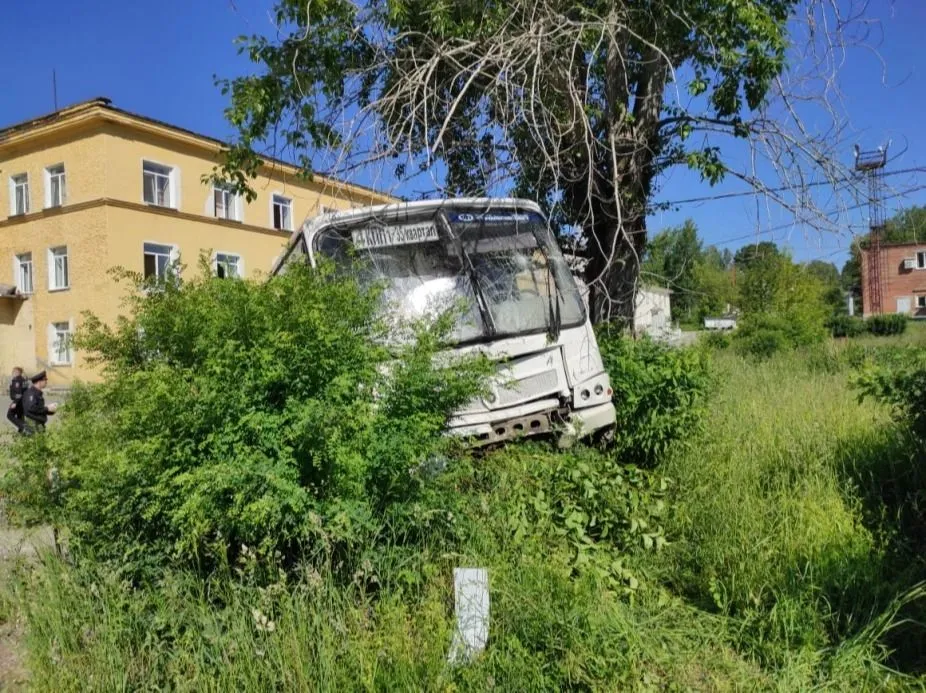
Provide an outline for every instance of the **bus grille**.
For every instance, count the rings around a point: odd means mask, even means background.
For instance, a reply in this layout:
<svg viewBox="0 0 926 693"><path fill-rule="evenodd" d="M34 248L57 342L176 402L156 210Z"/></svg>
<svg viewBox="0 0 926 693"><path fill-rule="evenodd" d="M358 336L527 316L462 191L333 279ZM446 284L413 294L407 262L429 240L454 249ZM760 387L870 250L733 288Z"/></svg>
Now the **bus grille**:
<svg viewBox="0 0 926 693"><path fill-rule="evenodd" d="M499 388L498 406L508 406L523 401L534 399L540 396L554 392L558 389L558 380L556 370L546 370L521 379L507 387Z"/></svg>

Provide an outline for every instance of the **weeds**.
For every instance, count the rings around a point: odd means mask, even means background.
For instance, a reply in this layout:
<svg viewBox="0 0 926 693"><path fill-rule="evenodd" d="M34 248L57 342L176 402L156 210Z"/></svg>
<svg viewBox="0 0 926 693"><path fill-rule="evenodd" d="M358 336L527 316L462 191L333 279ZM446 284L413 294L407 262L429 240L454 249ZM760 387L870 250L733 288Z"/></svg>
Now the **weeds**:
<svg viewBox="0 0 926 693"><path fill-rule="evenodd" d="M4 613L27 621L31 682L36 689L316 690L907 690L922 683L924 549L921 508L922 466L906 430L892 419L890 408L869 398L861 402L849 383L852 369L884 355L860 340L858 347L828 344L777 354L760 363L728 351L714 355L715 390L702 423L652 457L653 467L640 470L612 451L581 448L564 454L542 444L514 445L477 459L451 456L445 471L422 484L411 502L394 504L371 527L377 541L358 547L349 580L331 566L300 562L287 566L246 549L205 576L174 568L163 570L155 584L136 586L105 565L84 559L70 565L48 556L40 566L25 566L4 580ZM446 657L453 627L452 569L465 564L488 567L492 605L489 646L483 655L466 667L448 667Z"/></svg>

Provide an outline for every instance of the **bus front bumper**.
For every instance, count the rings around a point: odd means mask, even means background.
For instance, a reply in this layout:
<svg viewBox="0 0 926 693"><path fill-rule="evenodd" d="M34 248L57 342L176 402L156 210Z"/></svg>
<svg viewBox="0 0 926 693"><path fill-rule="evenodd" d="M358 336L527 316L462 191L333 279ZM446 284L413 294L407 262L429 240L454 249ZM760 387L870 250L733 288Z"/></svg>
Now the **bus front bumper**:
<svg viewBox="0 0 926 693"><path fill-rule="evenodd" d="M559 443L560 447L567 447L577 440L614 426L616 422L615 408L611 402L579 409L558 406L557 400L543 400L527 406L517 407L498 414L508 414L504 418L491 422L467 423L463 417L452 420L448 431L452 435L467 439L476 447L519 438L551 433L560 434Z"/></svg>

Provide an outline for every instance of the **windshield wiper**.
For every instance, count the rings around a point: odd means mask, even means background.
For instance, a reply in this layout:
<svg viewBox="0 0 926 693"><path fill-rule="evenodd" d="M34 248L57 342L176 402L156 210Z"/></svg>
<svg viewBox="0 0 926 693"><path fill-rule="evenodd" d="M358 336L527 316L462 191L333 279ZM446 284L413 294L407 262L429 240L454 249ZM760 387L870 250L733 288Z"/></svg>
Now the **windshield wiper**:
<svg viewBox="0 0 926 693"><path fill-rule="evenodd" d="M489 305L478 279L476 270L469 255L463 245L462 238L455 234L443 213L438 213L436 218L438 228L448 240L452 242L470 280L479 310L489 336L494 337L497 332L494 320L489 309Z"/></svg>

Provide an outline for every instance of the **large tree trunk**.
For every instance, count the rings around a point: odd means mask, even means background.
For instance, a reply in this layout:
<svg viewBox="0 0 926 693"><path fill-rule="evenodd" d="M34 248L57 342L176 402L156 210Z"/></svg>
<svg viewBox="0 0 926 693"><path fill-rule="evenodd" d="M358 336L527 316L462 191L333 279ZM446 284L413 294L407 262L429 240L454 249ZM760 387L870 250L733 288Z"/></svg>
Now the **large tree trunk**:
<svg viewBox="0 0 926 693"><path fill-rule="evenodd" d="M645 215L638 214L631 217L624 217L620 223L616 220L610 220L597 224L587 232L590 240L590 256L585 275L586 282L589 287L589 306L593 323L614 322L633 330L636 296L639 285L641 261L646 242Z"/></svg>

